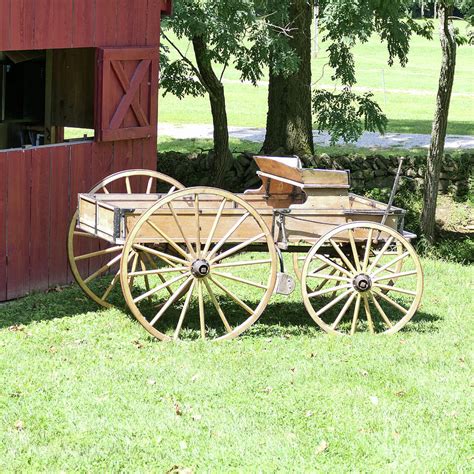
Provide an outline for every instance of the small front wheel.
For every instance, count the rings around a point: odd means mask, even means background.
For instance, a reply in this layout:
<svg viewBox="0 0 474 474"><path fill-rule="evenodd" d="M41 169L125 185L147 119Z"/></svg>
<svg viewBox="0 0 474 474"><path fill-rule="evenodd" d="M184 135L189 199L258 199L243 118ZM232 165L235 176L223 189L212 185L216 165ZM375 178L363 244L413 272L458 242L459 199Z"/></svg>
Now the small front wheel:
<svg viewBox="0 0 474 474"><path fill-rule="evenodd" d="M334 334L353 334L357 331L392 334L398 331L408 323L418 309L423 291L423 274L419 258L410 243L399 233L388 227L377 223L365 222L358 222L339 226L326 234L315 244L306 257L302 272L302 293L304 304L311 317L324 331Z"/></svg>

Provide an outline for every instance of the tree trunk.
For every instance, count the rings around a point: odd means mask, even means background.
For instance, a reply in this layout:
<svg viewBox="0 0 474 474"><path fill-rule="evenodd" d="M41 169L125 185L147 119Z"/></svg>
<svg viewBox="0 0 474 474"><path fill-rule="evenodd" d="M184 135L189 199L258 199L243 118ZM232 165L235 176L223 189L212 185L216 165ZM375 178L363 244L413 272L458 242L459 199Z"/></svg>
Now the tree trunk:
<svg viewBox="0 0 474 474"><path fill-rule="evenodd" d="M312 2L307 0L292 0L290 7L290 27L296 30L291 32L292 38L289 39L289 43L299 57L301 62L299 69L296 73L287 77L277 74L274 68L270 66L267 124L265 141L262 149L263 153L270 154L277 151L288 154L295 154L303 157L314 155L312 128L311 97L311 25L313 17L313 9Z"/></svg>
<svg viewBox="0 0 474 474"><path fill-rule="evenodd" d="M227 118L225 94L223 85L214 72L211 62L209 58L207 45L204 37L200 36L193 37L193 44L197 65L205 87L209 95L214 129L214 161L213 174L214 182L217 187L225 187L225 176L231 164L232 156L229 146L228 119Z"/></svg>
<svg viewBox="0 0 474 474"><path fill-rule="evenodd" d="M432 244L435 240L435 219L440 173L444 151L449 109L454 78L456 61L456 47L454 27L449 17L452 13L452 7L447 6L445 2L439 2L438 12L440 24L439 32L442 51L442 60L435 113L432 130L431 143L428 154L424 188L424 203L422 215L422 228L425 238Z"/></svg>

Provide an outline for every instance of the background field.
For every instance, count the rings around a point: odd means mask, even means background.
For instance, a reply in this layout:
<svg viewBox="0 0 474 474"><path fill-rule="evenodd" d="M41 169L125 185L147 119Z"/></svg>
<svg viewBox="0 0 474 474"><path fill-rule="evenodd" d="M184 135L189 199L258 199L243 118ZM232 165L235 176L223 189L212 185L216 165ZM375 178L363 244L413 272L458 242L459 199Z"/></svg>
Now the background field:
<svg viewBox="0 0 474 474"><path fill-rule="evenodd" d="M0 422L0 472L92 470L166 472L174 466L204 471L286 472L290 471L437 472L472 471L472 361L473 331L472 327L474 267L425 259L426 293L418 317L396 336L384 337L358 334L353 338L335 338L318 331L306 313L297 290L290 298L276 297L254 327L234 342L216 344L199 342L163 343L152 340L136 321L120 310L100 310L75 287L32 296L0 306Z"/></svg>
<svg viewBox="0 0 474 474"><path fill-rule="evenodd" d="M417 37L412 39L408 65L404 68L396 64L392 67L387 65L388 54L385 46L376 36L368 42L355 48L355 55L358 81L357 87L372 89L379 103L390 120L387 131L414 133L430 133L434 110L441 57L438 35L436 30L433 42ZM267 104L267 74L262 79L262 84L257 87L239 82L239 73L230 66L224 74L229 120L229 125L237 126L265 127ZM450 134L474 135L474 47L465 46L458 49L457 67L448 130ZM211 116L207 98L187 98L181 101L170 95L160 99L159 116L161 122L180 124L189 123L211 123ZM331 87L335 85L331 79L331 70L327 65L327 55L323 44L318 57L313 63L313 80L320 86ZM177 42L183 50L188 52L188 56L192 57L192 49L185 40Z"/></svg>

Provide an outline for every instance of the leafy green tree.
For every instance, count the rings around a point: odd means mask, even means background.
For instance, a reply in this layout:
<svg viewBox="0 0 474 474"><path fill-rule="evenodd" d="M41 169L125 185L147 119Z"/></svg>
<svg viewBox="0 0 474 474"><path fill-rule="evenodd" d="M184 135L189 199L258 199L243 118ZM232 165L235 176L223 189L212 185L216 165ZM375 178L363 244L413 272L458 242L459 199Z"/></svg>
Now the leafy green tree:
<svg viewBox="0 0 474 474"><path fill-rule="evenodd" d="M262 76L264 67L267 63L269 45L271 41L280 41L275 37L271 38L265 17L261 15L262 2L250 0L175 0L173 17L166 21L163 32L164 46L161 86L165 93L170 92L181 98L187 95L197 96L208 94L212 113L214 129L214 177L216 185L223 186L231 155L229 148L228 124L223 74L231 62L241 75L241 79L255 84ZM173 38L187 39L192 46L194 57L186 53ZM283 54L290 49L284 44L280 47L282 64L292 56ZM173 49L179 58L170 61L168 53Z"/></svg>
<svg viewBox="0 0 474 474"><path fill-rule="evenodd" d="M435 243L435 221L439 181L446 136L449 110L455 74L457 46L472 41L473 35L470 29L467 37L461 34L458 28L453 25L453 10L455 6L465 13L465 18L469 25L474 26L474 6L470 0L438 0L439 31L442 58L435 112L432 129L431 142L428 154L425 177L424 196L422 216L422 230L425 237L430 244Z"/></svg>

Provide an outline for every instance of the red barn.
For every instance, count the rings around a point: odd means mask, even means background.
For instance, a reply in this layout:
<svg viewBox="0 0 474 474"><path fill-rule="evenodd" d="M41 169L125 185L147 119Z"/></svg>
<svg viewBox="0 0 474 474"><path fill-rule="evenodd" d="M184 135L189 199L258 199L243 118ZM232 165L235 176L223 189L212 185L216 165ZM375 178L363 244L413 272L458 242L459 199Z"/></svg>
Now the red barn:
<svg viewBox="0 0 474 474"><path fill-rule="evenodd" d="M132 168L156 168L157 113L160 24L162 14L169 14L172 0L0 0L0 302L32 292L72 281L66 254L66 242L68 225L76 207L76 193L86 191L99 180L116 171ZM64 127L94 129L94 137L73 141L64 140Z"/></svg>

